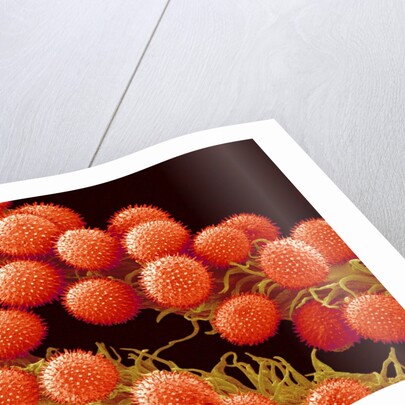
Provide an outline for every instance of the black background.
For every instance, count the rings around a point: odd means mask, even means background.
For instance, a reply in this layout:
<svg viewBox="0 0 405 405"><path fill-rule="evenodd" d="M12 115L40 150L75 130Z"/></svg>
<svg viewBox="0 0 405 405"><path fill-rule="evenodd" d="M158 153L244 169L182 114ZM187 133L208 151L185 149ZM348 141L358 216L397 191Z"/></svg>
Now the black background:
<svg viewBox="0 0 405 405"><path fill-rule="evenodd" d="M221 145L190 153L117 180L84 189L18 201L13 206L17 206L24 202L50 202L70 207L82 215L89 226L105 229L108 218L116 211L131 204L151 204L166 210L195 233L207 225L215 224L234 213L250 212L267 216L279 225L285 236L294 224L304 218L319 217L318 213L261 150L254 141L250 140ZM155 320L158 313L153 310L143 310L137 318L123 325L105 327L89 325L75 319L66 313L58 302L34 310L45 319L49 327L49 333L43 343L33 354L44 357L47 347L95 350L94 342L102 342L115 348L126 347L154 350L165 345L168 341L186 336L192 329L191 324L180 316L170 315L157 325ZM292 331L291 322L283 321L276 336L257 346L236 347L217 336L205 335L202 330L197 337L162 353L162 357L172 360L180 366L209 370L218 362L221 355L229 351L240 353L242 361L246 352L265 357L282 356L303 374L313 372L310 360L311 349L302 344ZM390 345L363 341L343 353L331 353L319 352L319 358L337 370L356 372L380 371L383 360L388 356ZM405 360L405 345L395 345L399 359ZM208 331L210 325L202 325Z"/></svg>

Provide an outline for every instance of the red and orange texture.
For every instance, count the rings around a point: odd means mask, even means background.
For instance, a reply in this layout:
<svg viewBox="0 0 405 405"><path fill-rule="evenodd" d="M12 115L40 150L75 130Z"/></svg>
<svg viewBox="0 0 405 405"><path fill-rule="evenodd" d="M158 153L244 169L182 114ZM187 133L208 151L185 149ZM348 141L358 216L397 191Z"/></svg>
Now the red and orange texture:
<svg viewBox="0 0 405 405"><path fill-rule="evenodd" d="M269 218L252 213L237 213L192 235L186 226L157 206L131 205L113 214L104 230L88 228L80 214L67 207L42 203L26 204L15 207L5 203L0 205L0 405L68 404L209 405L239 404L260 405L305 404L309 405L350 404L373 392L405 378L404 368L399 362L393 348L379 373L361 374L334 370L316 357L317 351L341 353L364 339L391 344L405 341L405 312L328 224L321 218L303 220L294 226L288 237L281 237L278 226ZM31 310L59 300L68 314L81 322L106 328L130 321L149 308L156 310L158 323L170 313L183 317L192 324L192 333L151 353L141 347L126 348L131 365L124 363L115 349L95 342L95 352L50 347L44 359L31 354L41 343L49 331L46 321ZM183 369L164 356L164 350L201 334L200 323L209 323L212 330L205 333L218 335L233 346L255 346L276 337L282 320L289 322L300 340L313 349L311 357L314 369L311 376L303 375L281 357L263 358L251 355L251 364L239 360L234 352L224 353L212 370ZM237 379L228 369L237 369L245 378Z"/></svg>

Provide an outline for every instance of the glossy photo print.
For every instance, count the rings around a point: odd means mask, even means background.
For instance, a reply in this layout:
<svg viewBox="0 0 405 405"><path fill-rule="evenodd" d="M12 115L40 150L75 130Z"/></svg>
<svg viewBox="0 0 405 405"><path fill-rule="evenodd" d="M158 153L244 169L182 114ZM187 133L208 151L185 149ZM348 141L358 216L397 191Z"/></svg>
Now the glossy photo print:
<svg viewBox="0 0 405 405"><path fill-rule="evenodd" d="M366 232L363 240L352 243L341 238L327 219L345 211L344 205L325 210L305 197L305 184L294 183L269 156L250 131L249 135L206 146L164 159L108 181L89 168L94 184L75 188L75 172L63 191L53 192L56 188L32 187L40 192L0 203L0 405L72 404L169 405L318 405L361 403L405 380L405 310L379 275L391 270L372 268L374 251L364 257L359 251L374 250ZM317 178L308 179L309 188L316 188ZM300 170L295 159L284 163ZM25 188L15 183L14 190ZM8 195L23 195L11 190Z"/></svg>

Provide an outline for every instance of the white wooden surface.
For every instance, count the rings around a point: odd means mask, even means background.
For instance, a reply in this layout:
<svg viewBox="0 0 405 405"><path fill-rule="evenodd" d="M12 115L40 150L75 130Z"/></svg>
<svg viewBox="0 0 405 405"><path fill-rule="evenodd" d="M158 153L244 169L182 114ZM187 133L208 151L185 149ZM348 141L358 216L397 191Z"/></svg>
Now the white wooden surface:
<svg viewBox="0 0 405 405"><path fill-rule="evenodd" d="M0 137L1 145L0 158L1 178L3 182L19 179L36 177L70 171L87 166L90 162L165 6L166 0L128 0L124 1L74 0L53 1L49 0L32 0L12 1L6 0L1 2L0 21Z"/></svg>
<svg viewBox="0 0 405 405"><path fill-rule="evenodd" d="M405 255L405 74L405 3L401 0L360 0L349 2L338 0L221 0L121 1L47 1L41 2L3 3L0 19L0 131L1 140L0 161L2 182L65 172L112 160L169 138L203 129L263 119L275 118L400 251Z"/></svg>

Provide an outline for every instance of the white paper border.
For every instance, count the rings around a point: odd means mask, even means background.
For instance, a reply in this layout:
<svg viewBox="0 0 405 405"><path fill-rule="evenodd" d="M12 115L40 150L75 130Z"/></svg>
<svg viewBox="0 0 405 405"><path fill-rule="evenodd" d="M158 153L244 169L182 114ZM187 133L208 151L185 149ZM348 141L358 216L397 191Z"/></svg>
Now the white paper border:
<svg viewBox="0 0 405 405"><path fill-rule="evenodd" d="M4 184L0 185L0 201L10 201L80 189L114 180L134 173L162 162L200 149L225 143L249 139L253 139L320 214L345 241L403 307L405 307L405 260L381 234L281 127L274 119L213 129L187 135L170 140L117 160L94 167L65 174ZM358 402L362 405L378 404L389 399L390 404L400 404L405 396L405 383L399 383L369 396Z"/></svg>

